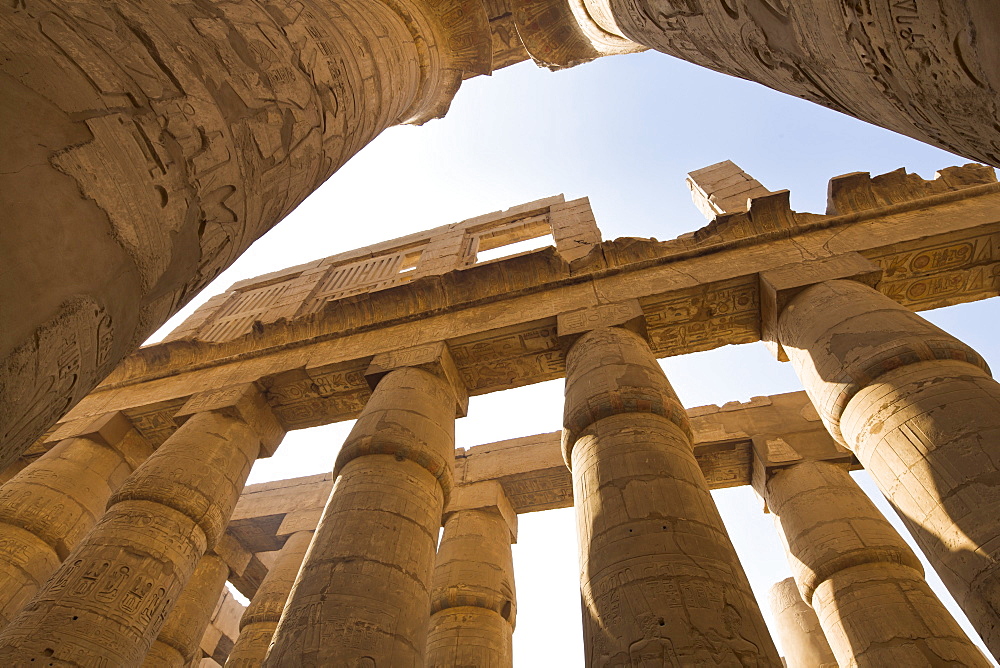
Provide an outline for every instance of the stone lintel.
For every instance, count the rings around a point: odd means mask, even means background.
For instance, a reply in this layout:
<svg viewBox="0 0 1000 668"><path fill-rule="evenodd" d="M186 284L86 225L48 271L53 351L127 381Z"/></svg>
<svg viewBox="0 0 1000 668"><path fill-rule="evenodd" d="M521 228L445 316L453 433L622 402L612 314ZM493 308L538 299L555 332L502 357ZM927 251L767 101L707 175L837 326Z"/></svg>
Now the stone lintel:
<svg viewBox="0 0 1000 668"><path fill-rule="evenodd" d="M230 570L230 576L242 576L253 557L253 552L249 550L235 537L226 531L212 551L226 563Z"/></svg>
<svg viewBox="0 0 1000 668"><path fill-rule="evenodd" d="M638 299L603 304L571 311L557 315L557 336L566 350L583 334L596 329L618 326L633 332L648 340L644 313Z"/></svg>
<svg viewBox="0 0 1000 668"><path fill-rule="evenodd" d="M93 417L87 417L60 424L45 440L46 444L53 445L68 438L86 438L100 442L113 447L125 439L129 432L134 429L131 420L119 410Z"/></svg>
<svg viewBox="0 0 1000 668"><path fill-rule="evenodd" d="M808 287L829 280L851 280L875 287L882 276L882 268L855 251L816 260L809 260L772 269L759 273L760 291L761 339L779 361L789 361L778 339L777 327L780 316L788 302Z"/></svg>
<svg viewBox="0 0 1000 668"><path fill-rule="evenodd" d="M443 341L404 348L378 354L373 357L365 373L365 377L372 391L384 376L393 370L407 367L423 369L445 380L454 390L456 401L456 416L463 417L467 414L469 397L467 389L457 368L447 345Z"/></svg>
<svg viewBox="0 0 1000 668"><path fill-rule="evenodd" d="M448 504L444 512L445 521L450 514L464 510L496 509L507 524L510 534L511 543L517 543L517 514L511 505L500 483L494 480L488 480L454 487Z"/></svg>
<svg viewBox="0 0 1000 668"><path fill-rule="evenodd" d="M260 440L260 457L272 456L285 435L286 429L279 421L265 400L261 392L254 383L243 383L197 393L188 400L174 416L175 423L181 424L194 414L210 411L218 412L241 419L251 427Z"/></svg>

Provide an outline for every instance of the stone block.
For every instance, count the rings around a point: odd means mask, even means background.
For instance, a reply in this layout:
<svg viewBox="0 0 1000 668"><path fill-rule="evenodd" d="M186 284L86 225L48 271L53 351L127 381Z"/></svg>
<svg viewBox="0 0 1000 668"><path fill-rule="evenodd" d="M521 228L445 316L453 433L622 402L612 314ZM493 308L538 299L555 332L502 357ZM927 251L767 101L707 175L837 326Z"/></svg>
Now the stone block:
<svg viewBox="0 0 1000 668"><path fill-rule="evenodd" d="M285 428L279 421L254 383L244 383L193 394L175 415L174 421L181 424L195 414L210 411L219 412L232 417L237 417L251 427L260 440L260 457L272 456L285 435Z"/></svg>
<svg viewBox="0 0 1000 668"><path fill-rule="evenodd" d="M454 390L456 402L456 415L460 417L467 415L468 405L468 392L447 346L444 341L399 349L375 355L365 373L365 377L372 391L384 375L396 369L409 367L423 369L445 380Z"/></svg>
<svg viewBox="0 0 1000 668"><path fill-rule="evenodd" d="M851 280L874 287L881 279L882 269L857 252L850 252L839 255L787 265L759 273L760 289L761 339L779 361L788 361L788 357L781 347L777 331L778 320L785 306L794 297L808 287L825 281L842 279Z"/></svg>

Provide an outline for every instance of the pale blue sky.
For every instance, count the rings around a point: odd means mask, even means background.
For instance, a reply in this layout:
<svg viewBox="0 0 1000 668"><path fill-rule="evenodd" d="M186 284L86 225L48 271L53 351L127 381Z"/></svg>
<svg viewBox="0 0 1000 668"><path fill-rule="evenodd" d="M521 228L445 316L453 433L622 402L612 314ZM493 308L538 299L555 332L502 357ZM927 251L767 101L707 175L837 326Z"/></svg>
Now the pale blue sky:
<svg viewBox="0 0 1000 668"><path fill-rule="evenodd" d="M219 278L185 312L238 280L558 193L574 198L588 195L606 240L622 236L671 238L704 225L684 183L686 172L730 158L772 190L790 189L793 209L823 213L828 178L857 170L878 174L903 166L928 178L939 168L970 161L769 89L698 68L655 52L608 58L554 74L526 62L464 83L447 117L420 127L397 127L385 132ZM516 668L578 666L583 664L573 512L569 509L521 516L521 537L515 551L519 612L515 643ZM692 407L802 389L788 365L776 362L756 343L666 360L664 367L685 405ZM560 428L562 381L553 382L472 399L469 416L457 422L457 444L464 447ZM772 583L790 575L771 525L748 487L717 493L716 498L767 617L765 594ZM275 457L255 465L251 483L328 471L349 424L291 433ZM931 320L973 345L997 368L1000 364L995 300L927 313Z"/></svg>

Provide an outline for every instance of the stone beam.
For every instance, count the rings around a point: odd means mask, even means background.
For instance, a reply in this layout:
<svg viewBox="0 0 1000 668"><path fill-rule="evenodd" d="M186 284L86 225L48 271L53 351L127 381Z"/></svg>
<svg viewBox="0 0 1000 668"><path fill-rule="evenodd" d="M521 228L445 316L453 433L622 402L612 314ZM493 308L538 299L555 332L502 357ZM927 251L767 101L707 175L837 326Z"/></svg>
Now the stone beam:
<svg viewBox="0 0 1000 668"><path fill-rule="evenodd" d="M816 459L852 460L851 454L831 440L804 391L766 397L755 397L748 402L692 408L687 410L695 442L695 455L711 488L717 489L750 484L754 460L754 441L788 444ZM515 512L522 513L569 507L574 503L570 476L560 450L560 432L551 432L456 450L455 486L491 481L500 483ZM321 474L248 486L236 507L227 532L254 553L278 550L286 537L298 531L314 529L336 479L332 473Z"/></svg>
<svg viewBox="0 0 1000 668"><path fill-rule="evenodd" d="M196 388L257 381L286 429L304 428L356 417L371 393L363 374L374 355L411 345L446 342L470 396L562 377L565 351L555 335L557 314L606 302L639 300L655 355L664 357L761 340L761 273L802 262L857 253L878 267L875 288L908 308L917 311L986 298L1000 294L1000 189L992 169L974 165L943 170L932 181L899 170L877 177L853 173L831 180L828 215L796 213L789 208L787 190L752 199L748 212L721 215L703 229L668 242L637 238L595 243L588 254L570 262L551 248L455 269L367 293L333 299L298 315L269 320L268 307L251 316L251 331L220 342L183 338L141 349L63 420L121 410L151 442L160 443L174 428L172 416ZM565 224L582 238L594 241L582 208L573 214L582 222ZM271 285L272 275L237 286ZM477 235L471 227L462 230L462 240Z"/></svg>

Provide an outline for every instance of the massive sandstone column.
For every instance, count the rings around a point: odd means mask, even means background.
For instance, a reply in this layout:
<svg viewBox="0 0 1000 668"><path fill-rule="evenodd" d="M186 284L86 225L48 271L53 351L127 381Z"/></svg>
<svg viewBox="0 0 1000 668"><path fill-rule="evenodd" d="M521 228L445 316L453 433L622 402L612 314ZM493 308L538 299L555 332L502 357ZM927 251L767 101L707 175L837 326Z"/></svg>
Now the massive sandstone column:
<svg viewBox="0 0 1000 668"><path fill-rule="evenodd" d="M564 337L599 326L573 342L567 356L563 445L564 458L571 469L578 526L586 660L588 666L621 665L781 665L749 585L694 455L686 414L642 336L620 327L598 327L623 321L609 307L559 317L559 334Z"/></svg>
<svg viewBox="0 0 1000 668"><path fill-rule="evenodd" d="M793 578L787 578L772 586L769 592L770 605L776 628L777 635L783 648L783 658L787 668L838 668L837 662L820 625L815 611L804 602Z"/></svg>
<svg viewBox="0 0 1000 668"><path fill-rule="evenodd" d="M516 537L516 516L497 481L489 481L455 489L445 515L443 535L438 550L431 594L431 615L427 641L426 668L454 668L458 666L475 666L479 668L512 668L512 636L516 614L516 606L511 543Z"/></svg>
<svg viewBox="0 0 1000 668"><path fill-rule="evenodd" d="M227 668L259 668L265 657L292 587L313 536L314 531L299 531L289 536L273 562L240 621L240 633L226 663Z"/></svg>
<svg viewBox="0 0 1000 668"><path fill-rule="evenodd" d="M886 0L879 2L846 2L835 0L520 0L512 5L518 28L529 28L525 46L535 59L554 68L571 65L590 54L587 50L568 48L566 37L585 32L597 44L637 43L719 72L749 80L810 101L987 164L1000 166L1000 126L996 122L1000 97L1000 16L994 0ZM538 17L545 17L548 30L537 30ZM544 34L550 39L532 38Z"/></svg>
<svg viewBox="0 0 1000 668"><path fill-rule="evenodd" d="M99 3L26 0L7 4L0 19L0 206L5 216L0 250L0 470L83 396L171 315L387 126L420 122L443 115L464 73L489 73L491 55L489 22L480 0L378 0L200 2L196 0L111 0Z"/></svg>
<svg viewBox="0 0 1000 668"><path fill-rule="evenodd" d="M146 668L186 668L196 656L200 659L200 643L224 588L229 575L229 568L223 559L213 552L208 552L202 557L162 627L142 665Z"/></svg>
<svg viewBox="0 0 1000 668"><path fill-rule="evenodd" d="M185 422L125 482L111 498L107 512L39 592L0 635L0 665L47 665L51 662L66 666L139 666L206 550L214 547L222 535L254 460L262 453L271 454L284 433L253 384L200 393L191 398L177 415Z"/></svg>
<svg viewBox="0 0 1000 668"><path fill-rule="evenodd" d="M464 391L445 345L437 344L376 356L367 375L377 386L340 452L334 469L337 479L274 636L264 667L356 666L365 667L422 668L430 608L430 589L442 512L452 484L454 455L454 419Z"/></svg>
<svg viewBox="0 0 1000 668"><path fill-rule="evenodd" d="M894 506L945 583L993 653L1000 655L1000 385L990 377L986 364L974 350L872 288L857 281L829 280L801 290L778 312L777 337L832 435L852 450Z"/></svg>
<svg viewBox="0 0 1000 668"><path fill-rule="evenodd" d="M0 628L4 627L38 590L103 514L109 497L152 452L152 448L122 413L113 413L64 425L51 437L59 441L49 451L0 487Z"/></svg>
<svg viewBox="0 0 1000 668"><path fill-rule="evenodd" d="M766 485L765 499L774 516L795 579L804 601L812 606L839 665L866 668L898 666L934 668L949 665L986 668L991 665L967 637L924 580L922 567L916 556L850 476L844 464L809 460L770 472Z"/></svg>

